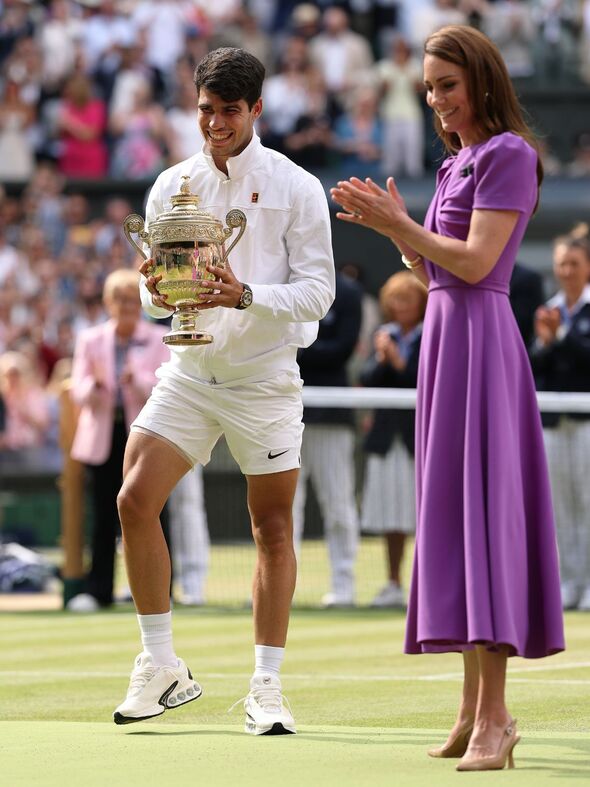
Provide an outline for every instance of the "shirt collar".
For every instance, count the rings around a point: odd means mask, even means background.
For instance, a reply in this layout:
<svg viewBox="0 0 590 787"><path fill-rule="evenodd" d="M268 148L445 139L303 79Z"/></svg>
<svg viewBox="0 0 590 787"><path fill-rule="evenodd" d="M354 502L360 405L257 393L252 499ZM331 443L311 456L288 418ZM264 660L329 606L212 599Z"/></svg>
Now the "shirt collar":
<svg viewBox="0 0 590 787"><path fill-rule="evenodd" d="M391 322L382 327L396 334L396 340L408 344L412 343L415 339L421 335L423 327L423 323L421 322L412 329L406 334L402 334L399 324L395 322Z"/></svg>
<svg viewBox="0 0 590 787"><path fill-rule="evenodd" d="M203 143L202 152L205 159L209 167L218 178L222 180L235 180L241 178L256 166L256 160L261 147L260 139L255 130L253 130L252 138L246 147L239 155L228 158L227 163L228 175L217 168L210 153L207 152L205 143Z"/></svg>
<svg viewBox="0 0 590 787"><path fill-rule="evenodd" d="M573 315L580 311L584 306L590 304L590 285L586 285L583 290L581 296L571 309L568 310L570 315ZM548 307L556 307L560 309L566 309L565 295L562 290L560 291L547 302Z"/></svg>

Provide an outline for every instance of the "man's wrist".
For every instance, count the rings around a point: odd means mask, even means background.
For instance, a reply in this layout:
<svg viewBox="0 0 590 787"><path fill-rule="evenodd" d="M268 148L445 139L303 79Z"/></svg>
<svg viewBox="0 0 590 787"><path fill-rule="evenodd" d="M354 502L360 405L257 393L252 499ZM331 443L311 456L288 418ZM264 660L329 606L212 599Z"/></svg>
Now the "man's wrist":
<svg viewBox="0 0 590 787"><path fill-rule="evenodd" d="M240 310L244 310L248 308L252 303L253 299L253 295L251 287L247 283L242 283L242 292L238 301L238 302L234 308Z"/></svg>
<svg viewBox="0 0 590 787"><path fill-rule="evenodd" d="M568 327L562 323L557 327L555 334L555 341L563 341L568 333Z"/></svg>

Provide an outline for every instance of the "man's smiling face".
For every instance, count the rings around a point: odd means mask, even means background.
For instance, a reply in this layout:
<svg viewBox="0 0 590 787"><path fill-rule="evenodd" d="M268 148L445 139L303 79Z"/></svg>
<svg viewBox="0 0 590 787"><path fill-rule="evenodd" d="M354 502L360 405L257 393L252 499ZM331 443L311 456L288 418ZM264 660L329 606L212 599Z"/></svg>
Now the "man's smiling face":
<svg viewBox="0 0 590 787"><path fill-rule="evenodd" d="M225 163L228 158L237 155L243 151L252 138L254 123L261 113L262 109L262 101L260 97L250 109L244 98L236 101L227 101L202 87L198 96L198 121L205 143L207 151L211 154L217 166L225 170Z"/></svg>

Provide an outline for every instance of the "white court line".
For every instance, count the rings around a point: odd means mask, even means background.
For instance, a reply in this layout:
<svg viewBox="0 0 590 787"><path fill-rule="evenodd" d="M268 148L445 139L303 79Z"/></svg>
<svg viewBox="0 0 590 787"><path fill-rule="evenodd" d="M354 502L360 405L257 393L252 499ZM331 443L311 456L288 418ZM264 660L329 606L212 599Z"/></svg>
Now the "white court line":
<svg viewBox="0 0 590 787"><path fill-rule="evenodd" d="M455 672L436 675L348 675L309 673L302 673L284 674L285 679L312 681L330 681L355 683L362 682L404 682L425 681L429 682L462 681L463 673ZM0 670L0 679L4 677L51 678L65 678L76 679L97 678L112 679L129 677L129 672L70 671L56 670ZM590 679L552 679L513 677L509 673L508 680L514 683L556 684L565 685L590 685ZM589 662L561 664L543 668L535 667L518 669L513 672L554 671L568 669L575 669L589 667ZM207 679L248 679L252 673L211 672L199 672L197 677Z"/></svg>
<svg viewBox="0 0 590 787"><path fill-rule="evenodd" d="M508 666L508 676L518 673L549 672L572 669L590 668L590 662L565 662L561 663L554 663L549 666L541 665L514 667ZM457 672L442 673L430 676L416 676L420 680L442 680L462 678L464 673L456 671Z"/></svg>
<svg viewBox="0 0 590 787"><path fill-rule="evenodd" d="M548 679L540 678L542 679L512 678L512 679L508 676L507 681L510 683L526 684L547 685L590 685L590 679Z"/></svg>

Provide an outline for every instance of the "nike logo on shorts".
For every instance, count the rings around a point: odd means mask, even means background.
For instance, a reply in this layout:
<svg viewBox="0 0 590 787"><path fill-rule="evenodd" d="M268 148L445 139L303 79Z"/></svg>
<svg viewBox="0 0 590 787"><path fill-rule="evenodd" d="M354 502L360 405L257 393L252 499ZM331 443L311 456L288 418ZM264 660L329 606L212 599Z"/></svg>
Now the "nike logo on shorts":
<svg viewBox="0 0 590 787"><path fill-rule="evenodd" d="M278 453L273 454L270 450L268 453L267 458L269 459L273 459L283 455L288 452L289 449L287 449L283 451Z"/></svg>

